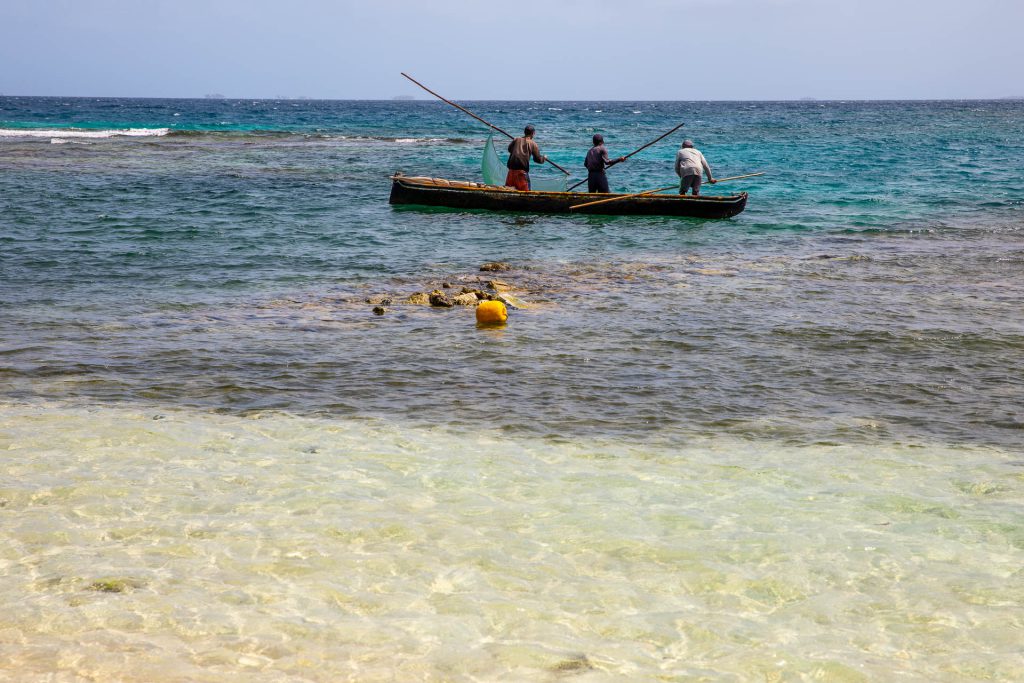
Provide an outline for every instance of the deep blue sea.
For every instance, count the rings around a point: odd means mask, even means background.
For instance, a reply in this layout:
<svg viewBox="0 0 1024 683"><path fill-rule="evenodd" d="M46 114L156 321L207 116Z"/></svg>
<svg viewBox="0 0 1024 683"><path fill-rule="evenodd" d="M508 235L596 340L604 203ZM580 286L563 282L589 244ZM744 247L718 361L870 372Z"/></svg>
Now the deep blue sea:
<svg viewBox="0 0 1024 683"><path fill-rule="evenodd" d="M679 132L608 171L613 191L639 191L672 184L675 150L690 137L719 177L764 171L761 177L704 188L704 194L750 193L746 211L731 219L508 214L389 206L390 173L479 181L486 127L436 101L189 100L0 97L0 452L0 518L6 542L0 561L0 679L325 681L348 680L1021 680L1024 588L1024 145L1022 101L862 102L461 102L507 131L534 124L542 151L581 179L592 133L602 132L613 157L628 153L682 122ZM504 328L477 328L471 307L438 308L406 302L413 293L482 288L498 278L520 303ZM482 272L494 260L510 270Z"/></svg>

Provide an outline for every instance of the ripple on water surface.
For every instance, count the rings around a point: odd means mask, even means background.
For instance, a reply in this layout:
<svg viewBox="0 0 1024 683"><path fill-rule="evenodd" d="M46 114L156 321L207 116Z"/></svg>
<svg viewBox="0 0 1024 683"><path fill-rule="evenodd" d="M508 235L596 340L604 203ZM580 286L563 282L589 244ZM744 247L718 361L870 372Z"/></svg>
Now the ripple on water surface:
<svg viewBox="0 0 1024 683"><path fill-rule="evenodd" d="M161 413L10 404L0 410L0 445L6 454L0 490L6 542L0 556L6 578L0 587L5 671L36 681L55 674L124 679L339 680L544 678L569 669L602 680L736 676L742 678L832 677L837 680L1015 680L1024 675L1018 656L1024 594L1024 532L1016 506L1024 490L1021 455L989 448L794 447L737 439L694 439L688 448L663 449L595 439L569 444L506 437L488 430L407 429L388 424L266 414L244 418L174 410Z"/></svg>
<svg viewBox="0 0 1024 683"><path fill-rule="evenodd" d="M614 150L635 148L684 119L720 174L769 171L731 187L752 192L746 212L728 221L596 216L519 216L389 208L387 174L394 171L477 179L482 132L436 103L1 99L3 127L43 131L0 139L0 469L0 615L0 677L159 680L694 680L1021 680L1021 433L1024 417L1023 229L1024 118L1017 103L478 103L481 115L537 122L545 152L577 168L590 134L601 129ZM477 330L471 312L398 304L376 317L366 299L478 283L481 262L508 260L513 294L527 303L504 330ZM649 189L670 170L675 147L665 142L614 168L614 189ZM103 131L172 128L163 136L47 137L55 127Z"/></svg>

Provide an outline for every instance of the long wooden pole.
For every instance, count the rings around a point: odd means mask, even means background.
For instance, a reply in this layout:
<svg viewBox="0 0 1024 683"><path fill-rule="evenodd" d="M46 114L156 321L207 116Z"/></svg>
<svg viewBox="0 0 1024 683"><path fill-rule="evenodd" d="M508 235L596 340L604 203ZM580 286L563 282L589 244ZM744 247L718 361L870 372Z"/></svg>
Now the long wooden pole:
<svg viewBox="0 0 1024 683"><path fill-rule="evenodd" d="M627 159L649 147L681 128L685 124L681 123L676 127L628 154L623 157ZM588 179L584 179L572 186L566 191L571 191L584 183Z"/></svg>
<svg viewBox="0 0 1024 683"><path fill-rule="evenodd" d="M514 136L497 126L487 121L465 108L447 99L435 92L402 71L401 75L409 80L424 90L450 105L460 110L489 127L503 134L509 138L514 140Z"/></svg>
<svg viewBox="0 0 1024 683"><path fill-rule="evenodd" d="M715 180L715 184L728 181L746 178L764 175L766 172L758 172L754 173L722 178Z"/></svg>
<svg viewBox="0 0 1024 683"><path fill-rule="evenodd" d="M681 123L676 126L676 127L634 151L627 155L625 155L625 158L628 158L634 155L658 142L664 138L670 135L676 131L685 124Z"/></svg>
<svg viewBox="0 0 1024 683"><path fill-rule="evenodd" d="M569 207L571 210L607 203L629 198L637 197L652 194L670 189L677 188L678 184L673 184L673 185L632 194L616 196L616 197L589 202Z"/></svg>
<svg viewBox="0 0 1024 683"><path fill-rule="evenodd" d="M465 108L447 99L435 92L405 73L401 72L402 77L403 76L421 88L446 103L456 108L489 127L501 133L511 139L515 137L501 128L487 121ZM547 162L567 175L571 175L571 173L545 156Z"/></svg>

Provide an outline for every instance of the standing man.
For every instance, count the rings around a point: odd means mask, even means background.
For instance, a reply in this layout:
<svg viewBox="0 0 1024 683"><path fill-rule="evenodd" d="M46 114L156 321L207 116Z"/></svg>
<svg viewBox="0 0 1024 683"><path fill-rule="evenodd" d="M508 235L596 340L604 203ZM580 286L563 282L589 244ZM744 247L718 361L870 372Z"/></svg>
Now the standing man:
<svg viewBox="0 0 1024 683"><path fill-rule="evenodd" d="M514 138L508 147L509 157L507 164L508 172L505 185L521 191L530 191L530 179L529 174L531 157L538 163L544 163L546 157L541 155L538 144L534 140L535 129L533 125L526 125L523 137Z"/></svg>
<svg viewBox="0 0 1024 683"><path fill-rule="evenodd" d="M609 193L609 187L605 170L618 163L625 161L627 157L620 157L614 160L609 160L608 152L604 144L603 135L595 134L592 139L594 145L587 153L584 164L588 171L588 193Z"/></svg>
<svg viewBox="0 0 1024 683"><path fill-rule="evenodd" d="M695 149L692 141L686 138L677 153L675 163L675 171L681 180L679 194L685 195L688 189L692 188L692 195L696 196L700 194L701 178L702 171L706 172L709 183L713 184L717 182L713 177L712 172L705 158L701 152Z"/></svg>

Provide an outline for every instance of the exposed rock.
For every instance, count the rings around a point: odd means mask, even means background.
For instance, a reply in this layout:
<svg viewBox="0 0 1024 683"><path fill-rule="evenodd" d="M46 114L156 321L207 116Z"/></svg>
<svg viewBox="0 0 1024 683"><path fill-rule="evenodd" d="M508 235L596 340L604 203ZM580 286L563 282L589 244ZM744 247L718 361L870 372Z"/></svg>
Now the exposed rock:
<svg viewBox="0 0 1024 683"><path fill-rule="evenodd" d="M489 262L480 266L479 270L483 272L501 272L508 271L512 269L511 265L505 262Z"/></svg>
<svg viewBox="0 0 1024 683"><path fill-rule="evenodd" d="M442 284L442 288L447 289L451 288L453 286L448 282L443 282Z"/></svg>
<svg viewBox="0 0 1024 683"><path fill-rule="evenodd" d="M429 294L429 302L431 306L438 307L452 307L453 305L452 301L444 293L439 290L435 290Z"/></svg>
<svg viewBox="0 0 1024 683"><path fill-rule="evenodd" d="M524 309L528 307L526 303L506 292L501 292L493 298L505 304L509 307L515 309Z"/></svg>
<svg viewBox="0 0 1024 683"><path fill-rule="evenodd" d="M426 293L421 292L417 292L409 296L406 300L407 303L417 305L430 305L430 296Z"/></svg>
<svg viewBox="0 0 1024 683"><path fill-rule="evenodd" d="M475 295L478 300L490 300L492 297L492 295L479 289L471 288L467 287L463 287L460 294L471 294Z"/></svg>
<svg viewBox="0 0 1024 683"><path fill-rule="evenodd" d="M385 314L387 310L384 306L380 305L376 305L378 306L374 306L372 310L374 314L380 316Z"/></svg>
<svg viewBox="0 0 1024 683"><path fill-rule="evenodd" d="M506 282L499 280L489 280L486 284L487 287L496 291L506 291L512 289L512 285Z"/></svg>
<svg viewBox="0 0 1024 683"><path fill-rule="evenodd" d="M365 299L365 302L372 305L379 305L386 306L391 305L393 301L392 297L385 295L376 295Z"/></svg>
<svg viewBox="0 0 1024 683"><path fill-rule="evenodd" d="M472 292L468 292L457 295L451 300L455 305L468 306L475 306L479 301L476 294Z"/></svg>

